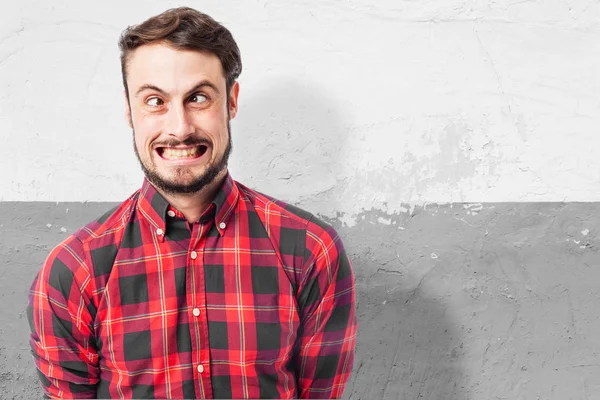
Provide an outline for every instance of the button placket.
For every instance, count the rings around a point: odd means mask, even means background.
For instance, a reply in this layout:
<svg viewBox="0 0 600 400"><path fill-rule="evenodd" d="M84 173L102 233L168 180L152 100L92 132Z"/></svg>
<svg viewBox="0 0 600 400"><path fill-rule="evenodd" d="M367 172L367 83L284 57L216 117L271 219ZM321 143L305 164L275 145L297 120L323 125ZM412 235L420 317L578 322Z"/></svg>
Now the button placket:
<svg viewBox="0 0 600 400"><path fill-rule="evenodd" d="M207 234L206 229L208 225L199 223L194 225L190 243L188 249L188 267L191 273L195 275L194 295L188 298L190 308L188 308L190 329L194 332L199 333L199 335L192 335L192 345L197 353L193 356L192 361L196 366L196 389L197 393L202 394L210 393L210 356L206 347L203 343L208 343L208 333L206 329L207 324L205 308L203 308L206 301L205 294L201 289L203 286L202 280L203 272L204 256L203 249L205 245Z"/></svg>
<svg viewBox="0 0 600 400"><path fill-rule="evenodd" d="M195 317L201 316L200 315L200 309L196 307L197 308L193 308L192 313ZM192 251L190 254L190 258L193 260L197 259L198 254L197 253L196 251Z"/></svg>

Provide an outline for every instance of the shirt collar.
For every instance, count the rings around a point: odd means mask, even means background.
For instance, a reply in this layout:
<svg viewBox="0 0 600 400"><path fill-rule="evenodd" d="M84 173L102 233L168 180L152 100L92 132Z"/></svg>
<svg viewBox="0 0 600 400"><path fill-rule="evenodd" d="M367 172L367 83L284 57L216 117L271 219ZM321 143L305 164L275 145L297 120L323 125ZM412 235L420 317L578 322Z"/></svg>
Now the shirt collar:
<svg viewBox="0 0 600 400"><path fill-rule="evenodd" d="M149 181L145 178L143 182L138 200L138 208L141 213L149 222L152 226L159 239L163 240L166 233L166 218L171 218L167 213L172 210L176 217L184 217L181 213L170 205L167 200L163 197ZM200 221L207 220L214 216L215 225L221 236L227 228L228 222L237 204L239 196L239 187L228 172L221 187L215 196L210 206L200 218Z"/></svg>

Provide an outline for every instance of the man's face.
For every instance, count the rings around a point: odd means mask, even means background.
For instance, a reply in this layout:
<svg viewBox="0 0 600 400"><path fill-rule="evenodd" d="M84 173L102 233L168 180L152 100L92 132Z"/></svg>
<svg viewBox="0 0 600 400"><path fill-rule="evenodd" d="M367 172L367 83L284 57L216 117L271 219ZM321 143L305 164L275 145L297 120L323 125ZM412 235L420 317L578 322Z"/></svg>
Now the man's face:
<svg viewBox="0 0 600 400"><path fill-rule="evenodd" d="M128 119L133 130L135 151L147 179L161 190L172 194L195 193L225 173L231 146L229 120L236 115L239 86L236 81L228 94L220 59L211 53L174 49L164 44L142 45L131 54L127 68L127 80L129 92Z"/></svg>

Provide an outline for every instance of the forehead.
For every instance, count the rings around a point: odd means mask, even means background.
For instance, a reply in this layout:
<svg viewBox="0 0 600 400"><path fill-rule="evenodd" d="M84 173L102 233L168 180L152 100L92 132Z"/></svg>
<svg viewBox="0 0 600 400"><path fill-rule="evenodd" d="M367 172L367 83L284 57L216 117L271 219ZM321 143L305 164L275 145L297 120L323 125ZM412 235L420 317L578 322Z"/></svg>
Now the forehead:
<svg viewBox="0 0 600 400"><path fill-rule="evenodd" d="M209 80L218 87L225 86L225 79L221 63L218 57L214 53L189 50L180 50L161 43L140 46L129 55L127 66L127 82L130 90L143 85L151 84L159 87L167 91L185 90L188 86L197 84L200 80Z"/></svg>

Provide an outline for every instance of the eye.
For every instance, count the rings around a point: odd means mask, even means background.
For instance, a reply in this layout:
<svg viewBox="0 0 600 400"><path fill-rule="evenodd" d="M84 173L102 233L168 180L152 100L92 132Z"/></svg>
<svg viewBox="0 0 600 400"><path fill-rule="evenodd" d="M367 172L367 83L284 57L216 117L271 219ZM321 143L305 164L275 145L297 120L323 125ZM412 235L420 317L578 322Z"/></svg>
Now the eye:
<svg viewBox="0 0 600 400"><path fill-rule="evenodd" d="M146 99L146 104L153 107L157 107L162 105L164 104L163 100L157 97L152 97L147 100Z"/></svg>
<svg viewBox="0 0 600 400"><path fill-rule="evenodd" d="M194 93L189 99L190 102L200 104L205 102L208 101L208 97L205 95L201 93Z"/></svg>

